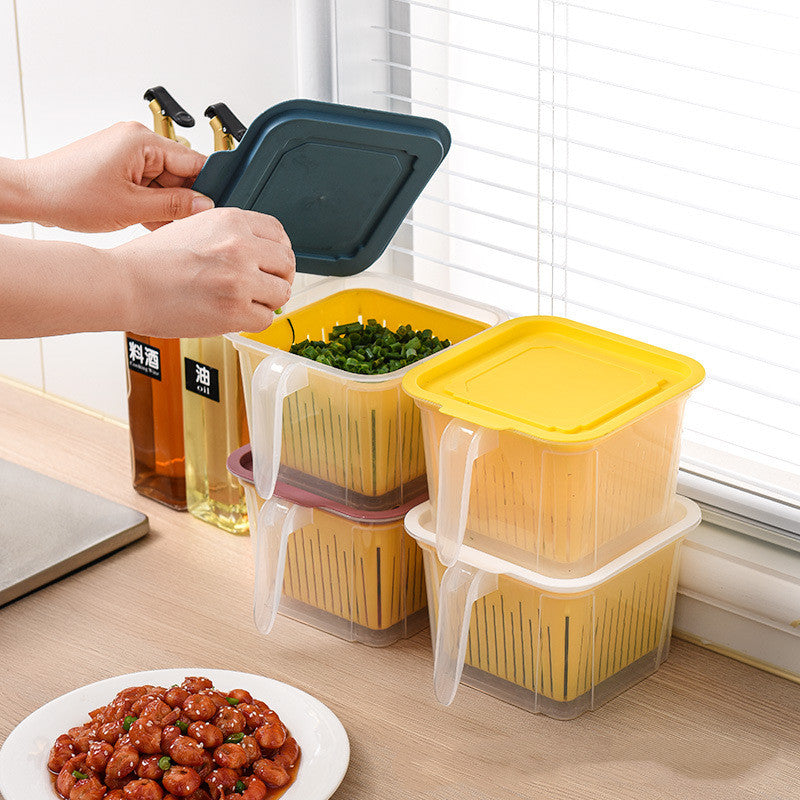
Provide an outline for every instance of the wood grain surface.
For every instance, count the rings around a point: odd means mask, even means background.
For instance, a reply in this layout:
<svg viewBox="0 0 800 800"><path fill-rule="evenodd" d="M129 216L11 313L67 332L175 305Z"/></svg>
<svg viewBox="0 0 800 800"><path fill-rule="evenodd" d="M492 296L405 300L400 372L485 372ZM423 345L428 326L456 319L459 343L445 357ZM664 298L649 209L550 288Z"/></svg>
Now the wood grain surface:
<svg viewBox="0 0 800 800"><path fill-rule="evenodd" d="M338 715L351 737L351 765L335 800L515 800L519 798L633 800L663 798L791 800L800 797L800 686L677 639L660 671L599 710L567 723L529 714L462 685L451 708L439 707L432 693L432 658L428 631L383 650L349 643L280 616L270 637L259 636L251 620L252 571L249 542L142 498L131 489L127 429L40 396L0 382L0 456L144 511L150 518L152 532L138 543L0 609L0 743L29 712L67 691L99 679L138 670L179 667L232 669L266 675L297 686L321 699Z"/></svg>

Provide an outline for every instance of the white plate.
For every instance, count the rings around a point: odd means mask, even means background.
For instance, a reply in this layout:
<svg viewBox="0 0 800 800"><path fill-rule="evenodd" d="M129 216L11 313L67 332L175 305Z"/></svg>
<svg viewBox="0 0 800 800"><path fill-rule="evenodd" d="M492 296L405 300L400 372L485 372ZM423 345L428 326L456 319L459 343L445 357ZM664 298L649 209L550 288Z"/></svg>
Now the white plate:
<svg viewBox="0 0 800 800"><path fill-rule="evenodd" d="M328 800L342 781L348 766L350 751L348 737L341 723L331 710L314 697L290 685L261 676L231 671L196 668L158 670L133 673L96 682L56 698L31 714L15 727L0 750L0 792L5 800L53 800L57 797L46 764L50 749L57 736L89 720L88 712L111 701L120 690L132 686L147 684L166 686L182 682L186 676L207 676L217 688L227 691L242 687L275 710L301 747L301 760L295 781L282 796L280 800Z"/></svg>

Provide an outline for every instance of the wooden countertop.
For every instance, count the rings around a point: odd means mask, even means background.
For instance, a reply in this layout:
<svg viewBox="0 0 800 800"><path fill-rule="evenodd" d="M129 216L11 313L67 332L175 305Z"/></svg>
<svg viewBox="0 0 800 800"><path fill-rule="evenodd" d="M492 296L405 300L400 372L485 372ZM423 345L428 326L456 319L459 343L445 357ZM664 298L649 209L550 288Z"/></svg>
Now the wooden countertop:
<svg viewBox="0 0 800 800"><path fill-rule="evenodd" d="M339 716L349 734L352 752L349 769L336 800L513 800L517 798L639 800L660 798L789 800L800 796L800 686L691 644L673 639L671 657L656 674L597 711L566 723L530 714L462 685L451 708L439 707L432 693L432 659L428 631L383 650L348 643L280 616L270 637L259 636L250 618L252 572L248 538L230 536L185 514L173 512L136 494L130 486L128 430L35 394L0 382L0 456L142 510L150 517L151 534L120 552L0 609L0 743L17 723L42 704L74 688L99 679L133 671L182 666L232 669L266 675L296 685L321 699Z"/></svg>

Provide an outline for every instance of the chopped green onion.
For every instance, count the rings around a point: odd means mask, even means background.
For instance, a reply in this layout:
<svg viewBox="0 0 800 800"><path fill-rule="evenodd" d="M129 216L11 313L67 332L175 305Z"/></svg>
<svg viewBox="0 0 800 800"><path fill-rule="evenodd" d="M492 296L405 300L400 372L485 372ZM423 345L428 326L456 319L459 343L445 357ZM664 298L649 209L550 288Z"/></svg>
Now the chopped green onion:
<svg viewBox="0 0 800 800"><path fill-rule="evenodd" d="M131 726L137 719L137 717L129 715L124 718L123 723L123 729L127 732L129 731Z"/></svg>
<svg viewBox="0 0 800 800"><path fill-rule="evenodd" d="M405 367L429 355L439 352L450 345L450 341L434 337L431 328L416 332L411 325L402 325L394 333L373 319L368 319L366 325L360 322L335 325L331 327L327 342L308 339L291 344L290 352L331 367L357 374L385 374Z"/></svg>
<svg viewBox="0 0 800 800"><path fill-rule="evenodd" d="M157 763L159 768L163 770L163 771L167 771L171 766L171 759L167 756L162 756Z"/></svg>
<svg viewBox="0 0 800 800"><path fill-rule="evenodd" d="M228 703L232 706L237 706L240 702L240 700L232 697L227 697L226 699Z"/></svg>
<svg viewBox="0 0 800 800"><path fill-rule="evenodd" d="M244 782L238 779L234 787L234 791L238 793L242 793L245 790L246 786Z"/></svg>
<svg viewBox="0 0 800 800"><path fill-rule="evenodd" d="M185 721L179 720L175 722L175 726L176 726L185 734L188 729L188 725Z"/></svg>
<svg viewBox="0 0 800 800"><path fill-rule="evenodd" d="M89 776L77 770L72 771L72 776L78 780L86 779Z"/></svg>
<svg viewBox="0 0 800 800"><path fill-rule="evenodd" d="M224 741L227 743L237 743L241 742L245 734L241 732L239 732L228 736Z"/></svg>

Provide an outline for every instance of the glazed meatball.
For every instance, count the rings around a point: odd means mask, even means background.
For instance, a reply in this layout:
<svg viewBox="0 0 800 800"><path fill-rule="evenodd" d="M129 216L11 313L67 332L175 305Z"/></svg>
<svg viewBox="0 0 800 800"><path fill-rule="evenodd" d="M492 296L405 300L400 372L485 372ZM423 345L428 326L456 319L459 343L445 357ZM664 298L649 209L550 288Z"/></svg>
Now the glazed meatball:
<svg viewBox="0 0 800 800"><path fill-rule="evenodd" d="M213 689L213 682L207 678L201 677L188 677L182 682L181 687L193 694L203 689Z"/></svg>
<svg viewBox="0 0 800 800"><path fill-rule="evenodd" d="M196 694L190 696L183 702L183 714L191 720L200 721L206 721L211 720L217 712L217 706L209 696Z"/></svg>
<svg viewBox="0 0 800 800"><path fill-rule="evenodd" d="M235 699L241 703L245 703L249 704L253 702L252 694L243 689L235 689L228 693L227 697Z"/></svg>
<svg viewBox="0 0 800 800"><path fill-rule="evenodd" d="M190 767L180 766L173 766L164 774L162 782L165 789L170 793L178 797L187 797L196 791L201 786L201 779L197 772Z"/></svg>
<svg viewBox="0 0 800 800"><path fill-rule="evenodd" d="M253 772L255 776L265 783L268 787L277 788L284 786L289 782L290 777L286 769L269 759L261 759L253 764Z"/></svg>
<svg viewBox="0 0 800 800"><path fill-rule="evenodd" d="M114 752L114 747L109 743L102 741L93 741L87 753L86 765L95 772L104 772L109 761Z"/></svg>
<svg viewBox="0 0 800 800"><path fill-rule="evenodd" d="M245 715L235 708L229 706L226 708L220 708L213 718L213 723L227 736L234 734L243 732L248 724Z"/></svg>
<svg viewBox="0 0 800 800"><path fill-rule="evenodd" d="M169 689L164 696L164 701L172 707L172 708L181 707L183 703L191 694L184 688L176 686Z"/></svg>
<svg viewBox="0 0 800 800"><path fill-rule="evenodd" d="M242 747L233 743L227 743L220 746L214 751L213 758L216 763L223 767L227 767L231 769L238 770L242 768L249 762L246 754Z"/></svg>
<svg viewBox="0 0 800 800"><path fill-rule="evenodd" d="M300 751L296 740L292 737L288 737L285 742L281 747L278 753L273 757L273 761L277 764L285 768L291 768L298 760Z"/></svg>
<svg viewBox="0 0 800 800"><path fill-rule="evenodd" d="M140 759L139 754L133 746L129 745L124 745L116 748L106 767L106 778L117 778L121 779L126 777L135 771L139 764Z"/></svg>
<svg viewBox="0 0 800 800"><path fill-rule="evenodd" d="M162 778L164 771L158 762L164 757L157 755L152 755L141 759L140 763L136 771L137 776L142 779L159 780Z"/></svg>
<svg viewBox="0 0 800 800"><path fill-rule="evenodd" d="M255 776L248 776L242 780L246 787L241 795L242 800L265 800L268 792L268 789L265 783Z"/></svg>
<svg viewBox="0 0 800 800"><path fill-rule="evenodd" d="M78 780L70 791L69 800L102 800L106 793L106 788L95 776L84 779Z"/></svg>
<svg viewBox="0 0 800 800"><path fill-rule="evenodd" d="M178 764L191 767L198 766L203 763L205 751L202 744L194 739L187 736L180 735L171 743L168 749L169 756Z"/></svg>
<svg viewBox="0 0 800 800"><path fill-rule="evenodd" d="M48 761L48 769L56 773L60 771L68 761L76 755L77 751L73 741L68 735L63 734L59 736L51 749Z"/></svg>
<svg viewBox="0 0 800 800"><path fill-rule="evenodd" d="M261 748L266 749L275 749L281 747L286 739L286 731L282 724L279 720L271 720L256 729L253 735Z"/></svg>
<svg viewBox="0 0 800 800"><path fill-rule="evenodd" d="M158 725L153 719L143 717L138 719L131 724L128 732L131 743L140 754L147 755L159 753L161 748L162 726Z"/></svg>
<svg viewBox="0 0 800 800"><path fill-rule="evenodd" d="M196 721L190 724L187 731L188 735L202 744L204 748L216 748L224 742L225 735L221 729L215 725L207 722Z"/></svg>

